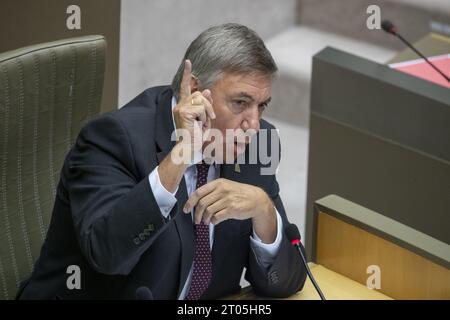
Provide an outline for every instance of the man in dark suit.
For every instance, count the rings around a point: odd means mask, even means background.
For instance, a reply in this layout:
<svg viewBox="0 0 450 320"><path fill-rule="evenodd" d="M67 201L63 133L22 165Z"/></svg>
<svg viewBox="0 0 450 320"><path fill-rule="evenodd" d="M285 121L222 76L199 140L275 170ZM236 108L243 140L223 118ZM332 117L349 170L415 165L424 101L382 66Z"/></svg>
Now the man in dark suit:
<svg viewBox="0 0 450 320"><path fill-rule="evenodd" d="M298 254L283 234L283 226L289 224L280 197L275 174L261 174L262 162L235 165L236 158L241 155L248 157L250 139L226 141L207 157L205 150L214 142L204 136L213 129L225 136L225 131L258 132L275 128L260 117L270 100L272 79L277 70L276 65L261 39L252 30L238 24L226 24L207 29L193 41L188 49L171 86L154 87L145 91L119 110L102 115L89 123L82 129L62 168L51 222L46 239L32 275L22 286L18 296L25 299L82 298L135 298L137 289L141 287L155 299L214 299L238 292L242 272L246 267L246 277L258 295L273 297L286 297L302 289L306 276ZM270 150L273 142L267 141Z"/></svg>

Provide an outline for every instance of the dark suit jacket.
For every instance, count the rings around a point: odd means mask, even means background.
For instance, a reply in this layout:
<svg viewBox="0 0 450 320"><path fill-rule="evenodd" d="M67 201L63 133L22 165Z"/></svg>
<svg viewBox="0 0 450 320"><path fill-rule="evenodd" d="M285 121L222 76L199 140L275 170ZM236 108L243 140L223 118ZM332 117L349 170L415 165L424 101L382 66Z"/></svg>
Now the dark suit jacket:
<svg viewBox="0 0 450 320"><path fill-rule="evenodd" d="M56 196L52 218L44 245L31 277L23 285L17 297L26 299L81 298L93 299L102 298L121 298L134 299L137 287L145 286L150 289L155 299L176 299L182 290L194 257L194 231L191 216L180 212L188 198L184 178L176 195L177 202L170 214L173 219L167 220L162 216L149 184L148 175L168 153L174 144L169 138L173 129L171 110L172 90L168 87L155 87L145 91L121 109L100 116L86 125L81 131L63 166ZM202 299L214 299L238 292L242 268L247 268L246 277L258 295L277 297L289 296L302 288L306 275L297 252L284 236L278 255L273 265L267 271L260 266L250 246L249 238L252 232L251 220L228 220L216 226L213 247L213 273L210 285ZM285 224L288 224L275 176L260 176L261 164L241 165L241 173L235 173L233 165L221 165L221 177L259 186L270 195ZM69 265L78 265L81 271L81 289L68 290L66 282L70 274L66 273ZM262 119L261 128L269 129L274 127Z"/></svg>

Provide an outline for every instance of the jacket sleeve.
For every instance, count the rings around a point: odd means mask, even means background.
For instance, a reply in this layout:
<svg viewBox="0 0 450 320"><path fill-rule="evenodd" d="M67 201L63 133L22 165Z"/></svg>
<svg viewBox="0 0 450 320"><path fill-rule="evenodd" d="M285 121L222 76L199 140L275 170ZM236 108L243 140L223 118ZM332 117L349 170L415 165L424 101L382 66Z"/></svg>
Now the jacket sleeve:
<svg viewBox="0 0 450 320"><path fill-rule="evenodd" d="M283 232L283 237L277 254L272 265L268 268L264 268L258 260L258 257L251 248L249 252L249 260L246 278L250 283L255 293L259 296L280 298L289 297L302 289L306 278L306 271L294 246L288 241ZM273 200L276 207L283 221L284 226L289 225L282 202L278 194ZM303 246L300 247L304 250Z"/></svg>
<svg viewBox="0 0 450 320"><path fill-rule="evenodd" d="M126 130L118 119L112 114L105 114L94 120L83 128L74 146L68 156L63 174L63 180L69 196L71 213L75 231L82 251L89 264L97 271L101 273L126 275L132 270L141 256L165 228L168 222L162 216L149 184L147 176L138 181L136 168L132 150ZM177 205L171 210L177 210Z"/></svg>

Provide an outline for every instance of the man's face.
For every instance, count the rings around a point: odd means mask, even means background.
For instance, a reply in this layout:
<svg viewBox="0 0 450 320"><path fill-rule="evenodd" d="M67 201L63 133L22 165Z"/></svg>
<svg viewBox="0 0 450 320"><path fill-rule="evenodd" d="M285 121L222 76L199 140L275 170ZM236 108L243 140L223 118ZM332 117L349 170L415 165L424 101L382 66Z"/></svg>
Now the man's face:
<svg viewBox="0 0 450 320"><path fill-rule="evenodd" d="M215 119L211 121L211 127L221 131L224 138L224 162L226 154L232 152L234 158L245 151L245 144L233 142L225 146L226 129L231 129L234 131L241 129L246 132L251 129L257 132L260 128L260 121L262 113L271 99L271 78L257 74L226 74L210 88L212 94L213 104L213 108L216 115Z"/></svg>

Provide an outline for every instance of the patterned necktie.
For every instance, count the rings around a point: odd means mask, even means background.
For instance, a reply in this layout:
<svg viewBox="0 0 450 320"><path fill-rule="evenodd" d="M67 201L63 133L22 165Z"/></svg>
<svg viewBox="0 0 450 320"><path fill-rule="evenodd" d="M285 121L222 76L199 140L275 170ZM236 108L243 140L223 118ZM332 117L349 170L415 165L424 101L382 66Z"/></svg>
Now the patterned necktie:
<svg viewBox="0 0 450 320"><path fill-rule="evenodd" d="M196 237L196 242L194 263L192 279L189 291L186 297L187 300L198 300L208 287L212 276L212 257L210 247L210 242L209 225L204 224L202 220L201 224L195 225ZM196 165L197 169L197 178L196 189L206 184L209 166L203 161Z"/></svg>

